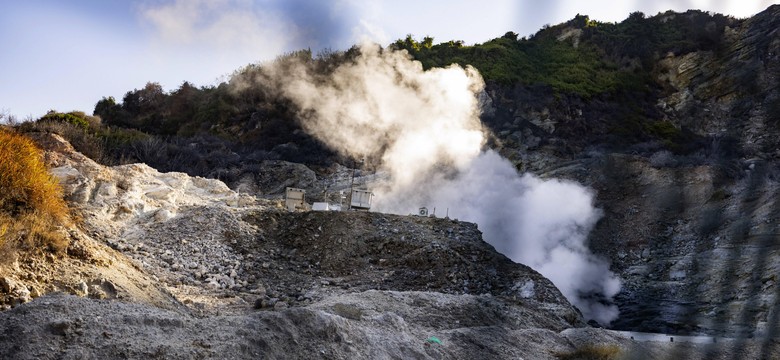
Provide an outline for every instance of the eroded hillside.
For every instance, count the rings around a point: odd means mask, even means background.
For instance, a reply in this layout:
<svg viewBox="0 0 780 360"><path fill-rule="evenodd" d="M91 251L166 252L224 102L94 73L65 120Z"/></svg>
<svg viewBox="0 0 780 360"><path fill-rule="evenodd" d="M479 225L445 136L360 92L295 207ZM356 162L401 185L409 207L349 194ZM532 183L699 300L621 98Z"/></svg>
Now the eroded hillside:
<svg viewBox="0 0 780 360"><path fill-rule="evenodd" d="M161 173L140 164L110 168L96 164L74 150L57 135L40 135L37 140L47 149L45 159L62 182L71 206L83 220L72 239L67 256L56 258L23 258L13 267L3 269L4 280L14 287L2 289L9 304L17 306L3 323L5 357L36 358L63 351L70 356L217 356L223 349L234 356L279 355L288 349L272 339L312 343L296 355L330 354L335 357L403 353L422 358L476 352L480 347L493 347L480 329L502 333L508 330L533 329L556 331L584 325L581 316L549 281L527 267L511 262L483 241L475 225L449 220L348 212L294 214L277 209L272 201L260 205L229 190L220 182L171 173ZM234 330L240 339L219 345L213 343L215 337L193 338L203 327ZM424 347L426 338L435 334L443 341L461 337L470 341L448 348ZM35 325L22 331L14 316L40 316ZM94 299L115 299L114 303L46 295L50 292L63 292ZM155 337L155 329L181 329L181 337ZM140 326L146 327L153 340L128 335ZM106 330L103 320L113 317L104 311L124 314ZM256 336L249 330L259 327L278 329ZM42 346L23 351L18 347L32 341ZM520 350L496 348L500 357ZM130 336L129 348L113 343ZM389 337L382 347L366 346ZM34 289L21 295L19 289Z"/></svg>

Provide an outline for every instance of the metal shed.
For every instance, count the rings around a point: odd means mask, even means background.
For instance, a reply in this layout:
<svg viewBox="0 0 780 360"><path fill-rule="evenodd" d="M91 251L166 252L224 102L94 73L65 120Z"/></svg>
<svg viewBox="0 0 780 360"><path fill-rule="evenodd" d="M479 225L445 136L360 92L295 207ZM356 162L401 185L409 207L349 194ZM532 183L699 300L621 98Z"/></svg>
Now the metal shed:
<svg viewBox="0 0 780 360"><path fill-rule="evenodd" d="M371 206L372 201L373 193L367 190L353 189L352 190L350 204L350 208L357 210L369 210Z"/></svg>
<svg viewBox="0 0 780 360"><path fill-rule="evenodd" d="M286 190L285 206L289 211L304 210L307 208L305 200L305 190L296 188L292 188L288 187Z"/></svg>

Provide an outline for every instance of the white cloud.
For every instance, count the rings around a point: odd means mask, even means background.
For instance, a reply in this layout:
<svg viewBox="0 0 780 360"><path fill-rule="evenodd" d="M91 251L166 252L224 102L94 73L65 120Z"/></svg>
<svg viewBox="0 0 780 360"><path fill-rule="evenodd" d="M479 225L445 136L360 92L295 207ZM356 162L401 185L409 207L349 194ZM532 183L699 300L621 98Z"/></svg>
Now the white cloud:
<svg viewBox="0 0 780 360"><path fill-rule="evenodd" d="M262 54L269 56L284 52L296 38L298 30L295 25L284 21L282 16L272 8L259 8L250 1L234 0L175 0L174 2L155 6L144 6L141 11L142 19L150 24L154 30L154 34L163 46L192 47L203 50L228 51L236 55L253 55L258 58Z"/></svg>

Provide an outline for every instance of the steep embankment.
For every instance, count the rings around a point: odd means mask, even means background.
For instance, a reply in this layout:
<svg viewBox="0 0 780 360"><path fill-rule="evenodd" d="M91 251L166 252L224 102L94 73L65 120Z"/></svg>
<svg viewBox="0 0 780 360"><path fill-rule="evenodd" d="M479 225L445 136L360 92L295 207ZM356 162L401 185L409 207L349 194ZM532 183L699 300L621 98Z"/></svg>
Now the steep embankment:
<svg viewBox="0 0 780 360"><path fill-rule="evenodd" d="M617 325L625 328L638 327L683 331L777 336L780 318L776 310L780 295L776 277L780 254L777 244L779 226L777 160L780 130L777 123L778 85L778 57L780 53L780 7L774 6L727 33L727 47L720 53L701 51L659 61L659 77L670 89L668 95L659 101L669 121L677 127L711 139L710 146L693 155L683 156L658 151L647 159L615 158L613 170L618 176L617 182L603 182L602 201L610 213L594 240L609 246L629 244L624 252L608 252L630 283L623 296L627 316Z"/></svg>
<svg viewBox="0 0 780 360"><path fill-rule="evenodd" d="M621 328L672 332L764 336L776 336L778 321L776 307L778 290L775 279L780 258L777 245L778 210L776 196L780 186L764 162L743 164L747 173L741 179L724 181L717 169L710 166L687 166L678 168L654 167L641 158L613 156L604 160L603 167L610 169L613 177L596 179L594 185L602 189L600 197L605 211L605 219L592 235L595 248L613 258L613 266L625 280L623 293L618 297L624 315L614 325Z"/></svg>

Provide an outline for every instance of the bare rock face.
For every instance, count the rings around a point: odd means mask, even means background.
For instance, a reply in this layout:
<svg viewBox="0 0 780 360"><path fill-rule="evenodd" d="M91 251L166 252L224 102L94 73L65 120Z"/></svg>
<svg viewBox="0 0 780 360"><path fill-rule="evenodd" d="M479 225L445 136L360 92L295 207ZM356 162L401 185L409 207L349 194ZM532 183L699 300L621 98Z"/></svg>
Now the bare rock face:
<svg viewBox="0 0 780 360"><path fill-rule="evenodd" d="M768 163L761 161L746 162L741 165L743 174L738 180L724 177L722 168L715 166L691 166L655 167L645 159L628 156L613 156L603 166L609 167L611 176L594 179L606 218L596 228L591 238L596 251L606 254L624 281L623 289L616 301L620 304L621 316L613 325L621 329L674 333L711 334L731 336L774 336L778 329L778 288L775 280L780 262L780 250L777 245L778 215L777 193L780 186Z"/></svg>
<svg viewBox="0 0 780 360"><path fill-rule="evenodd" d="M626 147L619 145L622 135L612 137L621 126L632 123L628 117L618 116L619 102L569 98L557 101L552 94L538 94L525 86L512 89L488 88L497 109L496 117L482 119L492 124L503 143L502 155L514 161L518 169L544 176L574 179L597 190L597 206L606 212L588 239L592 250L609 258L613 270L624 280L622 291L616 299L621 315L612 326L622 329L689 334L713 334L747 336L775 336L780 333L779 294L775 275L780 261L777 248L780 211L777 203L780 133L780 6L775 5L751 18L730 23L720 35L718 49L659 52L646 69L658 87L647 106L652 114L646 119L684 137L673 146L664 143L672 138L645 138ZM616 119L605 132L602 119Z"/></svg>

